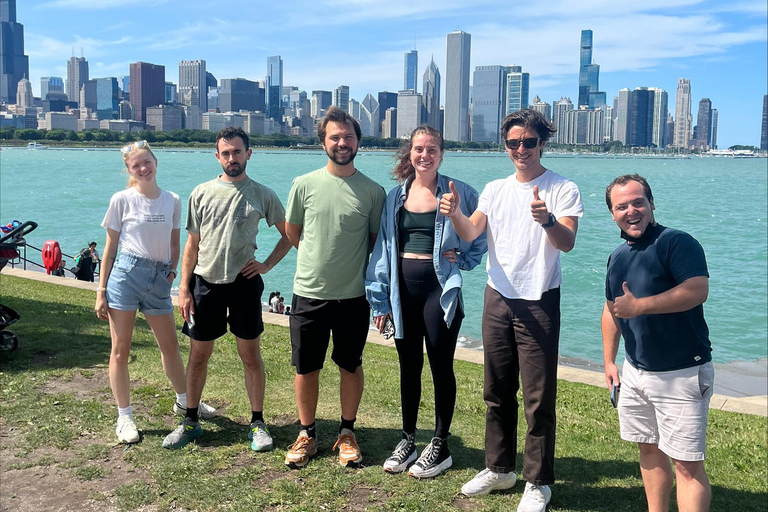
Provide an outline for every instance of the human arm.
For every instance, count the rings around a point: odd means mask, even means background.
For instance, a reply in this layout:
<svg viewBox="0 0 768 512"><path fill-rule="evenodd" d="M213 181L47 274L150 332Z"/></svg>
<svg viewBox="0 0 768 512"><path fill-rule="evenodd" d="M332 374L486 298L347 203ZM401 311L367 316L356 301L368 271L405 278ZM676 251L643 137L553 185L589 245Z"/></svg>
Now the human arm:
<svg viewBox="0 0 768 512"><path fill-rule="evenodd" d="M96 300L94 309L99 319L106 321L108 317L107 312L108 306L106 298L106 288L109 276L111 272L116 257L119 238L119 232L109 228L105 229L107 233L105 247L103 253L103 259L96 295Z"/></svg>
<svg viewBox="0 0 768 512"><path fill-rule="evenodd" d="M390 211L386 207L382 213L378 237L373 238L373 250L366 271L365 281L366 289L366 297L372 310L374 323L381 333L387 315L391 316L390 287L391 262L390 255L390 244L395 242L389 238L388 218L395 213Z"/></svg>
<svg viewBox="0 0 768 512"><path fill-rule="evenodd" d="M708 276L696 276L688 279L668 290L656 295L640 298L633 296L626 281L622 285L624 295L615 297L612 307L613 314L618 318L632 318L642 315L675 313L689 310L705 302L708 296Z"/></svg>
<svg viewBox="0 0 768 512"><path fill-rule="evenodd" d="M550 227L544 228L549 242L555 248L563 252L568 252L572 250L575 244L576 235L578 227L578 217L574 216L563 216L555 220L555 224ZM531 211L534 221L544 226L550 221L550 212L544 201L540 199L539 194L538 186L533 186L533 200L531 204Z"/></svg>
<svg viewBox="0 0 768 512"><path fill-rule="evenodd" d="M285 222L277 222L274 225L282 236L275 246L270 254L264 262L259 262L254 259L250 260L240 272L247 278L251 278L258 274L265 274L275 266L287 253L291 249L292 244L287 235Z"/></svg>
<svg viewBox="0 0 768 512"><path fill-rule="evenodd" d="M450 193L443 194L440 203L440 213L451 218L456 232L461 239L469 242L473 241L485 231L487 223L487 216L479 210L475 210L468 218L460 209L461 200L460 196L456 189L452 180L449 184Z"/></svg>
<svg viewBox="0 0 768 512"><path fill-rule="evenodd" d="M485 230L471 242L468 242L463 240L459 243L456 262L461 270L471 270L481 263L483 256L488 251L487 238L487 230ZM461 209L466 215L477 210L479 199L477 192L466 184L463 191L464 201L460 204Z"/></svg>
<svg viewBox="0 0 768 512"><path fill-rule="evenodd" d="M621 334L619 324L617 319L613 313L613 302L606 300L601 317L601 329L602 335L604 366L606 383L609 389L611 384L620 385L620 381L618 373L618 369L615 363Z"/></svg>
<svg viewBox="0 0 768 512"><path fill-rule="evenodd" d="M177 276L177 267L180 255L180 228L176 228L171 230L170 247L170 253L171 259L170 266L171 270L168 275L168 279L171 284Z"/></svg>
<svg viewBox="0 0 768 512"><path fill-rule="evenodd" d="M194 314L194 303L192 295L189 288L194 269L197 263L198 257L200 238L200 234L194 232L188 231L187 239L182 257L181 272L178 301L179 311L182 317L189 323L190 318L190 314Z"/></svg>
<svg viewBox="0 0 768 512"><path fill-rule="evenodd" d="M287 238L290 244L298 250L301 236L303 228L303 224L292 224L285 221L284 227Z"/></svg>

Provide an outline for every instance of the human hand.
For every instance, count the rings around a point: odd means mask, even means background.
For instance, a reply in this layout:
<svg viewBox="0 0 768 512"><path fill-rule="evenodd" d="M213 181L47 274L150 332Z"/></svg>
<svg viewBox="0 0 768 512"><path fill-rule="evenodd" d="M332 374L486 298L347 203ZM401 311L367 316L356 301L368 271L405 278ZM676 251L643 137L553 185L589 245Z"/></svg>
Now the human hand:
<svg viewBox="0 0 768 512"><path fill-rule="evenodd" d="M97 296L95 304L94 310L97 316L100 320L104 321L108 320L108 307L106 299L104 292L97 292Z"/></svg>
<svg viewBox="0 0 768 512"><path fill-rule="evenodd" d="M531 203L531 212L534 220L538 223L543 225L548 223L550 219L549 218L550 213L547 209L547 207L544 201L540 199L538 186L533 186L533 200Z"/></svg>
<svg viewBox="0 0 768 512"><path fill-rule="evenodd" d="M449 262L456 263L458 262L458 258L455 249L450 249L442 253L443 257L446 258Z"/></svg>
<svg viewBox="0 0 768 512"><path fill-rule="evenodd" d="M392 317L391 313L386 313L388 314L378 316L374 316L373 321L374 319L374 324L377 328L380 334L381 333L382 333L384 328L386 319L387 317L392 318Z"/></svg>
<svg viewBox="0 0 768 512"><path fill-rule="evenodd" d="M254 259L252 259L244 266L240 273L249 279L253 277L258 274L266 274L271 268L269 266Z"/></svg>
<svg viewBox="0 0 768 512"><path fill-rule="evenodd" d="M454 181L450 181L449 184L450 193L443 194L440 203L440 213L448 217L452 217L459 213L460 201L460 197L454 185Z"/></svg>
<svg viewBox="0 0 768 512"><path fill-rule="evenodd" d="M605 363L605 378L608 389L610 389L612 383L616 386L620 386L620 380L618 372L618 367L613 363Z"/></svg>
<svg viewBox="0 0 768 512"><path fill-rule="evenodd" d="M615 298L613 302L614 306L613 313L618 318L633 318L642 314L641 300L634 296L629 289L626 280L622 285L624 295Z"/></svg>
<svg viewBox="0 0 768 512"><path fill-rule="evenodd" d="M190 321L190 316L195 314L194 301L192 295L187 287L179 290L178 301L179 313L185 320L188 324Z"/></svg>

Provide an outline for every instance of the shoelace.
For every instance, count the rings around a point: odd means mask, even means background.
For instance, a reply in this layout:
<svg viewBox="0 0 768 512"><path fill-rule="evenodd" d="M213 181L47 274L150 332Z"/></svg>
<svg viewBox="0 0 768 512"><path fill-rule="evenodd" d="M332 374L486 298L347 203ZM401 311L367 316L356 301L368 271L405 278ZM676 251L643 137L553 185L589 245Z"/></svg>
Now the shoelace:
<svg viewBox="0 0 768 512"><path fill-rule="evenodd" d="M393 453L391 459L401 460L407 457L410 451L408 448L412 445L406 440L402 439L398 444Z"/></svg>
<svg viewBox="0 0 768 512"><path fill-rule="evenodd" d="M420 461L424 466L429 466L435 461L439 454L440 450L440 445L436 443L430 443L425 449Z"/></svg>
<svg viewBox="0 0 768 512"><path fill-rule="evenodd" d="M311 442L311 437L301 437L289 448L294 451L306 450Z"/></svg>
<svg viewBox="0 0 768 512"><path fill-rule="evenodd" d="M349 435L340 435L333 447L332 450L336 450L339 445L342 445L342 448L346 447L350 449L354 449L353 446L353 437Z"/></svg>

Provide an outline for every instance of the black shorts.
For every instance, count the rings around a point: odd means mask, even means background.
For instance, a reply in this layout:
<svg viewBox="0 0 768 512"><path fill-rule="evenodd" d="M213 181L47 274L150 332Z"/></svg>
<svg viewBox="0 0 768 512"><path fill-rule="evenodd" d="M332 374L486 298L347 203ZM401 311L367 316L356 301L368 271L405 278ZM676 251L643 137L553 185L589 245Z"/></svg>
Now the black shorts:
<svg viewBox="0 0 768 512"><path fill-rule="evenodd" d="M362 364L362 354L366 341L370 323L370 308L365 296L355 298L338 300L324 300L307 298L294 294L292 302L290 321L290 330L292 350L292 363L298 374L308 374L323 368L325 358L331 333L333 334L333 344L332 359L341 369L353 374Z"/></svg>
<svg viewBox="0 0 768 512"><path fill-rule="evenodd" d="M195 314L191 317L192 323L185 322L182 332L196 341L212 341L227 333L227 322L233 335L239 338L248 340L258 338L264 329L261 298L264 290L264 284L260 274L248 279L240 273L232 283L212 284L195 273L191 285Z"/></svg>

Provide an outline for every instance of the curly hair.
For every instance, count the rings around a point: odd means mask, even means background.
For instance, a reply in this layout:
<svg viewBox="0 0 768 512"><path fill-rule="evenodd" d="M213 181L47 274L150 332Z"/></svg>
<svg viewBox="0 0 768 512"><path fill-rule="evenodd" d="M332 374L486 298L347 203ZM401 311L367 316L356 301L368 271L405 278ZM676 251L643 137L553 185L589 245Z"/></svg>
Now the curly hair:
<svg viewBox="0 0 768 512"><path fill-rule="evenodd" d="M347 124L351 125L356 135L358 143L361 141L362 137L361 127L358 121L348 113L339 107L332 106L327 111L325 115L318 125L317 133L320 140L321 144L325 143L326 130L329 122L335 122L341 124Z"/></svg>
<svg viewBox="0 0 768 512"><path fill-rule="evenodd" d="M434 127L426 124L422 124L413 130L408 140L404 140L395 156L396 164L393 170L393 176L398 182L402 183L406 181L415 174L415 170L411 162L410 153L413 145L413 141L416 136L423 134L430 135L435 141L443 153L444 149L444 142L442 133Z"/></svg>

